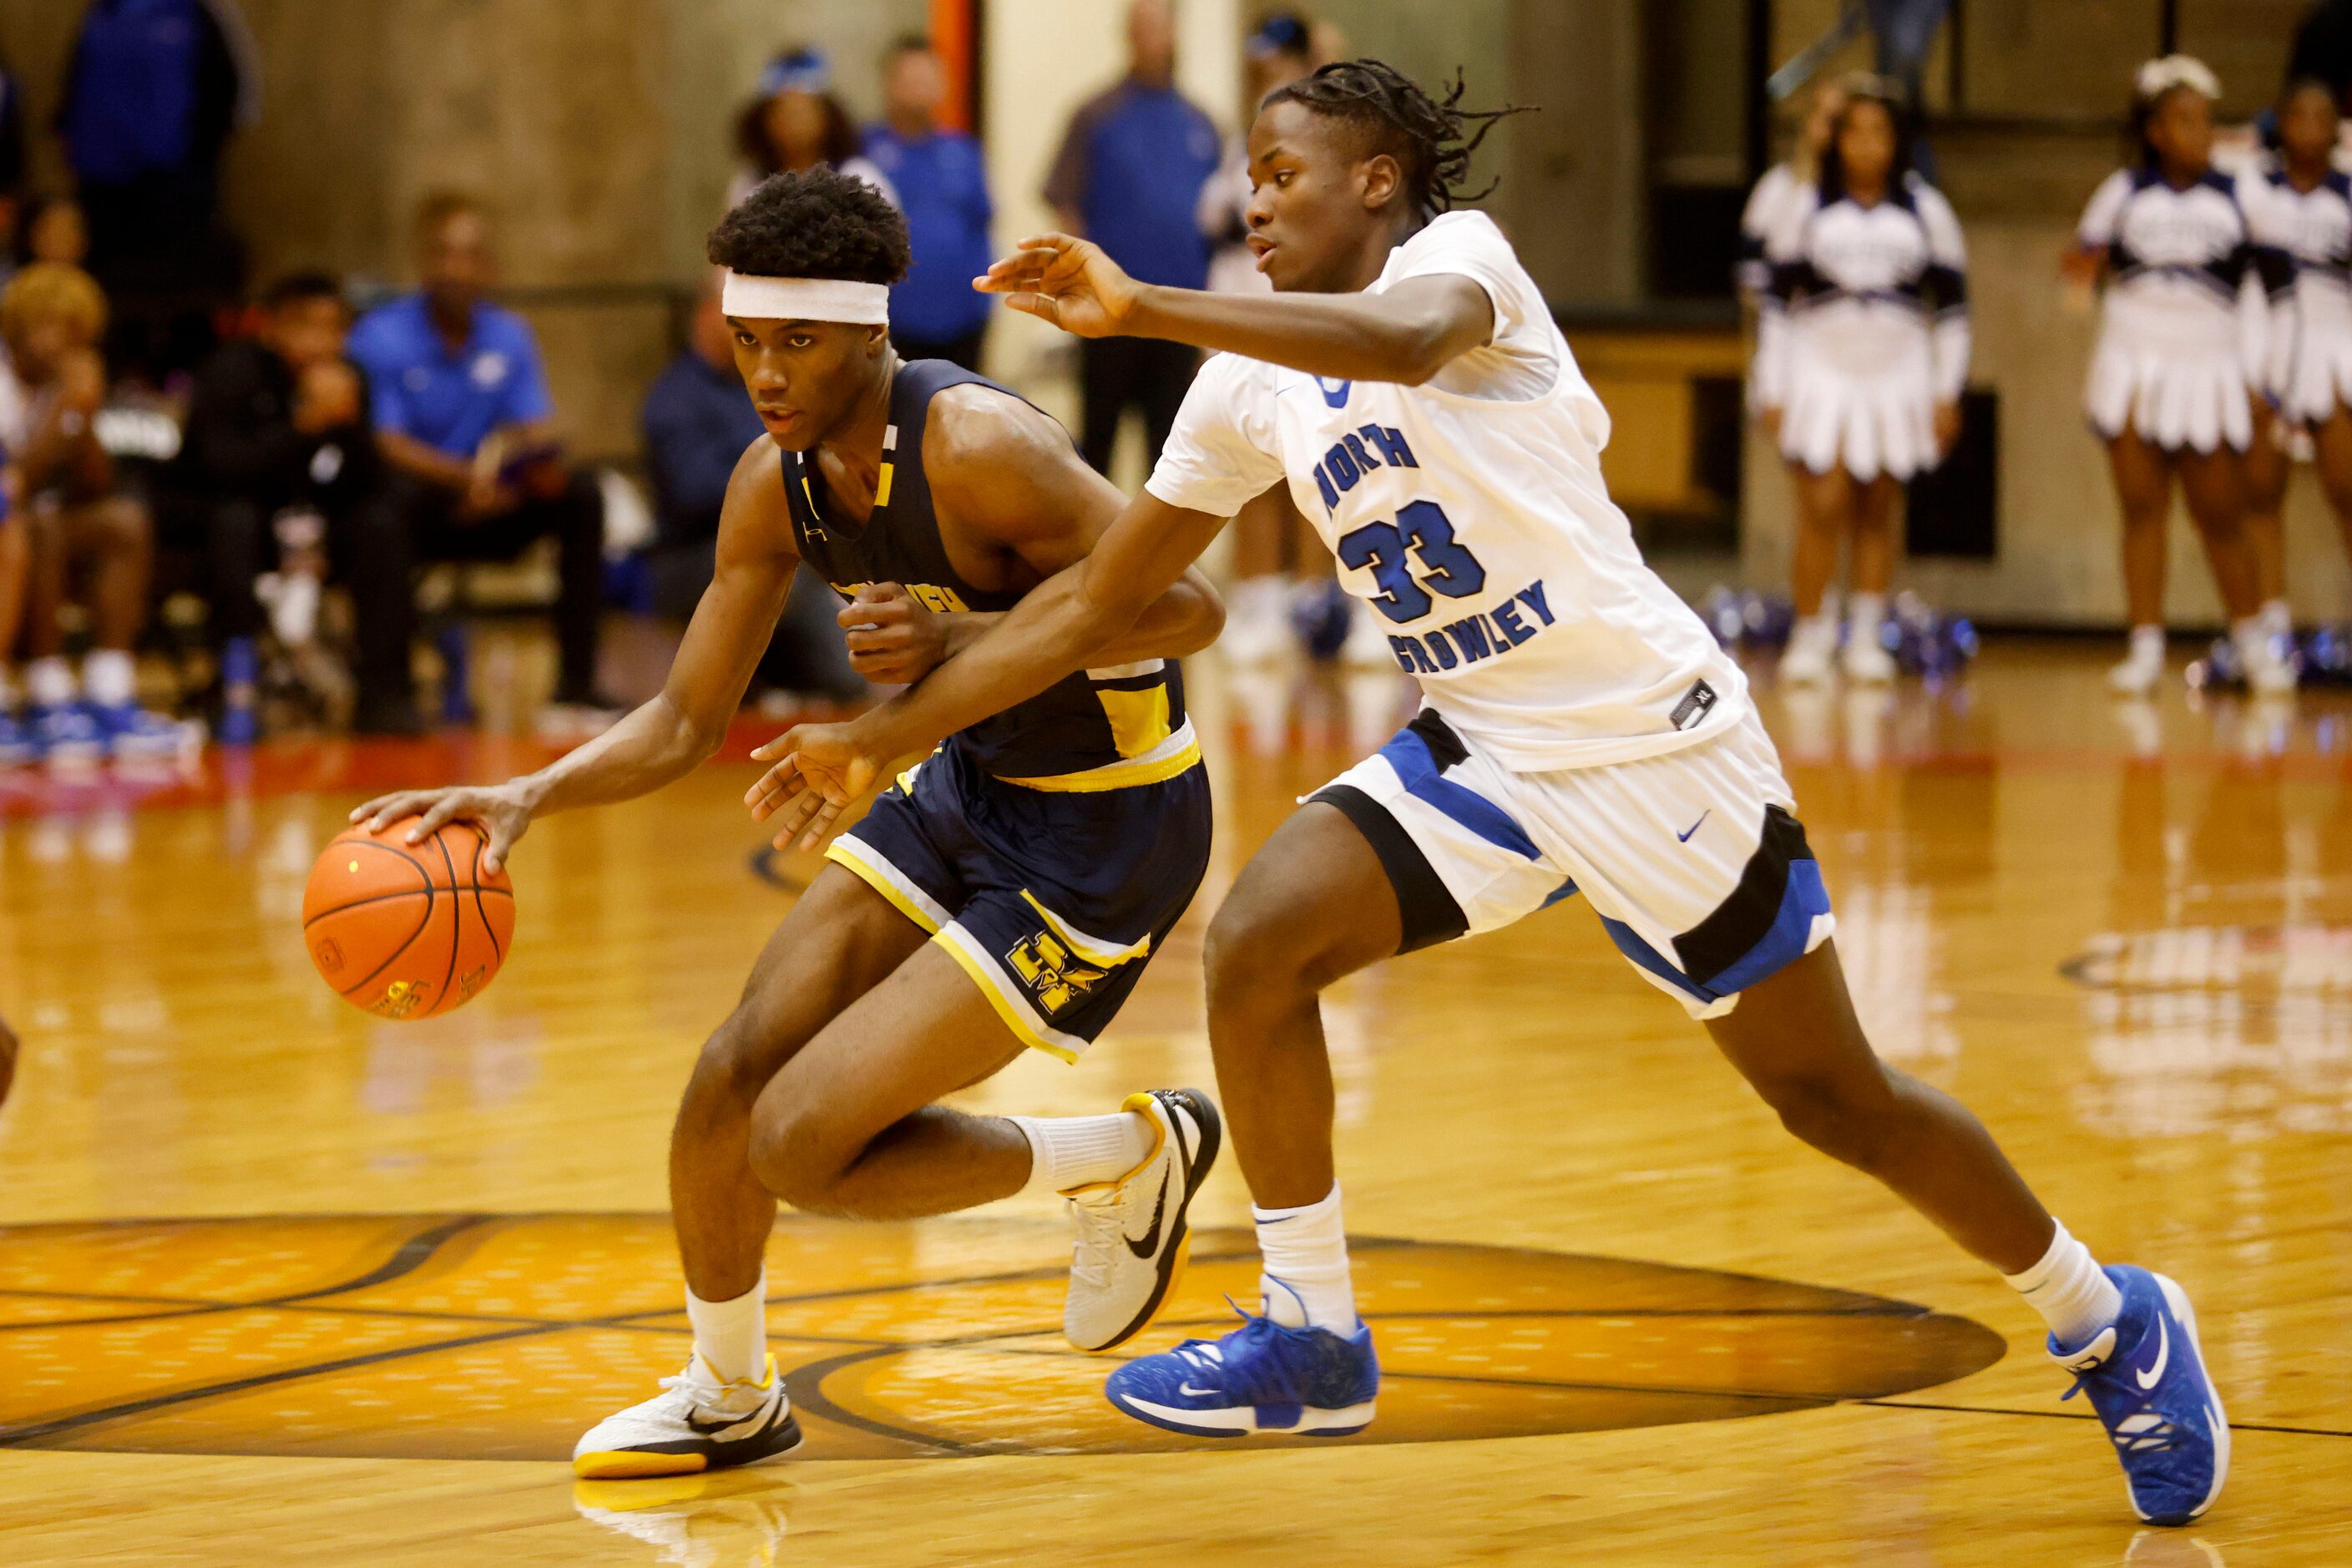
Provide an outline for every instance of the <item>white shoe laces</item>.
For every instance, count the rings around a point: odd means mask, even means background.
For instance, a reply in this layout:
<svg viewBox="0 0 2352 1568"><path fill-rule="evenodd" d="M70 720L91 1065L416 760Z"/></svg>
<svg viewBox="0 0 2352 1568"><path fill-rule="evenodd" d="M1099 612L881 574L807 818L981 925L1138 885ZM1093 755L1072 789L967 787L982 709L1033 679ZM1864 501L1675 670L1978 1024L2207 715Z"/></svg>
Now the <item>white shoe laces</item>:
<svg viewBox="0 0 2352 1568"><path fill-rule="evenodd" d="M1118 1187L1100 1194L1069 1200L1076 1232L1071 1268L1072 1279L1100 1291L1108 1289L1115 1263L1114 1247L1123 1241L1121 1224L1123 1206L1118 1200Z"/></svg>

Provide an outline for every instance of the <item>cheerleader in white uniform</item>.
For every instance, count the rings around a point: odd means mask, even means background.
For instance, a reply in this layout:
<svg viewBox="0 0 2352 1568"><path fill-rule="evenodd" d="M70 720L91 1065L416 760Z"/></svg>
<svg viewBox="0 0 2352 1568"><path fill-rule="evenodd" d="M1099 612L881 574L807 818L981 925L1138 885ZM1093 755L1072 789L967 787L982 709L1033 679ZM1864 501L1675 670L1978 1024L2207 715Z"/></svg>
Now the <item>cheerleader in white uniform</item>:
<svg viewBox="0 0 2352 1568"><path fill-rule="evenodd" d="M1844 82L1833 79L1819 84L1786 159L1766 170L1749 194L1740 219L1739 249L1734 278L1744 302L1761 310L1771 279L1771 266L1766 256L1770 237L1792 205L1810 199L1818 184L1822 158L1848 99ZM1777 399L1768 404L1751 375L1751 405L1759 409L1777 405Z"/></svg>
<svg viewBox="0 0 2352 1568"><path fill-rule="evenodd" d="M2352 548L2352 178L2334 164L2342 121L2332 88L2315 78L2291 83L2278 110L2278 144L2247 205L2250 222L2273 291L2267 379L2283 435L2305 431L2322 485L2348 547ZM2255 563L2264 630L2274 638L2291 634L2294 626L2285 596L2282 509L2290 462L2285 442L2258 436L2249 455L2248 531Z"/></svg>
<svg viewBox="0 0 2352 1568"><path fill-rule="evenodd" d="M2140 162L2110 176L2093 197L2081 223L2067 270L2075 281L2105 280L2103 324L2086 389L2085 414L2107 447L2124 519L2123 565L2131 631L2129 656L2108 677L2117 692L2144 695L2163 676L2166 533L2172 476L2177 472L2229 616L2249 681L2259 691L2291 690L2294 674L2260 626L2260 596L2246 531L2244 457L2255 436L2255 388L2264 377L2267 311L2256 275L2254 247L2235 181L2210 164L2218 81L2205 65L2174 55L2141 68L2132 118Z"/></svg>
<svg viewBox="0 0 2352 1568"><path fill-rule="evenodd" d="M1850 679L1891 680L1895 667L1878 639L1894 563L1894 507L1901 483L1937 464L1956 437L1969 353L1962 233L1948 201L1907 166L1912 138L1893 85L1874 82L1853 88L1824 153L1821 181L1785 206L1767 249L1772 271L1759 327L1758 385L1796 485L1799 521L1791 570L1796 623L1780 669L1784 679L1801 683L1826 679L1838 642L1837 620L1822 607L1843 541L1851 539L1851 623L1842 663Z"/></svg>

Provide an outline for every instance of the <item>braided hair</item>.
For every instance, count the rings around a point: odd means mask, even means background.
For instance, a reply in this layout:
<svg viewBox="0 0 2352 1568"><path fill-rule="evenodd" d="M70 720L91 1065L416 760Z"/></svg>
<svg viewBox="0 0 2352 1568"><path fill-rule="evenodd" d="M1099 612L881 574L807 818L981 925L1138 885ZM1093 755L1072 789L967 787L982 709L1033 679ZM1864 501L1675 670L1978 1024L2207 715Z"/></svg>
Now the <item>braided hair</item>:
<svg viewBox="0 0 2352 1568"><path fill-rule="evenodd" d="M1466 179L1473 154L1496 122L1532 106L1510 105L1491 111L1459 108L1465 84L1459 69L1441 101L1386 62L1370 58L1330 64L1267 95L1264 107L1288 100L1317 114L1353 121L1369 132L1373 151L1394 156L1402 170L1403 189L1415 212L1427 216L1449 210L1457 203L1477 202L1495 190L1496 180L1474 194L1463 195L1457 189Z"/></svg>

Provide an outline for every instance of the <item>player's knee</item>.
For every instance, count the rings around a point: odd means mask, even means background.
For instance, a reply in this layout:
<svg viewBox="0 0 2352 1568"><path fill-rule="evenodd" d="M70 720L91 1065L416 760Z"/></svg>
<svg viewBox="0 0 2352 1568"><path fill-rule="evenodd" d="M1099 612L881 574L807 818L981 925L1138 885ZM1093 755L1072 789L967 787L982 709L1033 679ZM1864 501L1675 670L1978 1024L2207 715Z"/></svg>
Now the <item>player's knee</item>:
<svg viewBox="0 0 2352 1568"><path fill-rule="evenodd" d="M808 1214L837 1214L842 1212L834 1194L843 1165L828 1152L828 1145L813 1120L788 1107L763 1105L753 1120L749 1149L751 1169L762 1186L778 1200Z"/></svg>
<svg viewBox="0 0 2352 1568"><path fill-rule="evenodd" d="M715 1116L739 1118L749 1114L775 1072L774 1052L740 1009L719 1026L705 1042L691 1075L685 1098L685 1110L699 1119Z"/></svg>
<svg viewBox="0 0 2352 1568"><path fill-rule="evenodd" d="M1328 941L1316 922L1299 920L1295 911L1286 913L1273 900L1250 897L1246 890L1237 889L1213 917L1206 940L1203 961L1212 1006L1317 993L1338 978Z"/></svg>
<svg viewBox="0 0 2352 1568"><path fill-rule="evenodd" d="M1875 1082L1848 1075L1796 1075L1759 1082L1759 1090L1791 1134L1822 1153L1855 1168L1870 1172L1882 1163L1895 1136L1897 1104L1882 1074Z"/></svg>

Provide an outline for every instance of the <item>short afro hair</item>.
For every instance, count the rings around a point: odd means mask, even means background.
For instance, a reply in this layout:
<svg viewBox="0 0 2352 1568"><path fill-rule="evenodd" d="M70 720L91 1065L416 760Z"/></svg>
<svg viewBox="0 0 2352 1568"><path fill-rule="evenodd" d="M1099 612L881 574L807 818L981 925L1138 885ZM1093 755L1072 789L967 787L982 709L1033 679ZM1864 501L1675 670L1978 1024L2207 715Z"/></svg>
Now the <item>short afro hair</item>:
<svg viewBox="0 0 2352 1568"><path fill-rule="evenodd" d="M714 265L753 276L839 279L889 285L903 279L911 260L908 236L903 217L873 184L823 166L801 172L787 172L767 178L726 216L708 237L706 257Z"/></svg>

